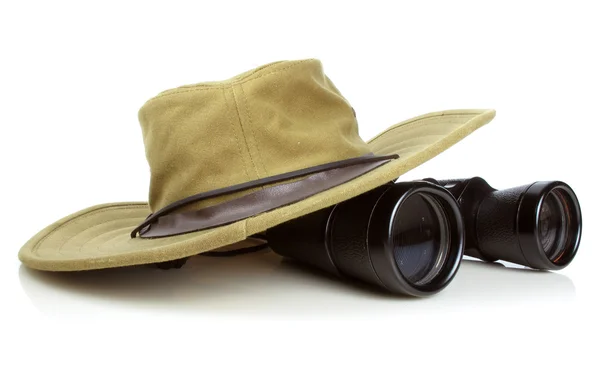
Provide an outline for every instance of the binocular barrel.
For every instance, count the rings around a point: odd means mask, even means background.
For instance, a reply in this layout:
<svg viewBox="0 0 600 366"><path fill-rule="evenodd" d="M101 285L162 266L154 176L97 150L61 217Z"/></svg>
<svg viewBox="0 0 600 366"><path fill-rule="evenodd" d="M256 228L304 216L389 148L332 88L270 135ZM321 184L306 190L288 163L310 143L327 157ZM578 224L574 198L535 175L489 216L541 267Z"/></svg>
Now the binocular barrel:
<svg viewBox="0 0 600 366"><path fill-rule="evenodd" d="M428 182L419 181L384 185L355 198L306 216L301 217L268 230L266 236L271 249L280 255L296 259L341 276L373 284L393 292L417 296L426 296L440 291L452 280L459 266L464 249L464 226L458 206L450 193L443 188Z"/></svg>
<svg viewBox="0 0 600 366"><path fill-rule="evenodd" d="M575 192L566 184L559 181L540 182L504 190L495 190L481 177L475 177L470 179L437 181L433 179L426 180L445 187L451 192L458 202L465 224L465 254L488 261L503 260L542 270L557 270L566 267L573 259L577 251L581 236L581 211Z"/></svg>
<svg viewBox="0 0 600 366"><path fill-rule="evenodd" d="M298 260L339 276L372 284L391 292L416 296L427 296L438 292L448 285L458 270L463 254L489 261L504 260L538 269L561 269L568 265L576 254L581 236L581 211L576 195L568 185L560 181L542 182L504 190L496 190L480 177L460 180L428 180L388 184L336 205L282 224L267 231L266 238L273 251L283 256Z"/></svg>

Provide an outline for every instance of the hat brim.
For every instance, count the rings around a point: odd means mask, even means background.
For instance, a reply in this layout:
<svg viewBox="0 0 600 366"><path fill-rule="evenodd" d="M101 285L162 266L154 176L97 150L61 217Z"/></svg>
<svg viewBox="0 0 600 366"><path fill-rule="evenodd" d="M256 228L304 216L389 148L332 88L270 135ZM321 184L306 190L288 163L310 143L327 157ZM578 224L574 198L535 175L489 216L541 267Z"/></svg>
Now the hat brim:
<svg viewBox="0 0 600 366"><path fill-rule="evenodd" d="M191 233L155 239L130 238L131 231L151 213L146 202L128 202L105 204L88 208L57 221L34 236L20 249L19 258L27 266L35 269L51 271L73 271L99 269L162 262L178 259L217 249L244 240L251 235L262 232L279 224L352 198L393 180L439 154L491 120L495 115L495 110L451 110L423 115L394 125L368 142L372 152L378 155L396 154L400 157L348 182L317 194L299 202L275 209L228 225Z"/></svg>

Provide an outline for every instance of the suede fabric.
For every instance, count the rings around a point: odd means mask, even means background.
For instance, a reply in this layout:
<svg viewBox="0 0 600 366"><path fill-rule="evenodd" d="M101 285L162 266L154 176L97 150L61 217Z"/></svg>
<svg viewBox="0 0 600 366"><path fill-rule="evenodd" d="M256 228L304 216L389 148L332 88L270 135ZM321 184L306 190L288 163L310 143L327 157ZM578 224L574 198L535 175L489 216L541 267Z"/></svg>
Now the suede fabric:
<svg viewBox="0 0 600 366"><path fill-rule="evenodd" d="M349 199L395 179L407 171L437 155L492 119L496 113L492 110L457 110L433 113L414 118L391 127L366 144L359 136L357 124L352 108L323 72L321 63L316 60L275 62L224 81L189 85L167 91L148 101L141 109L139 115L151 176L149 202L117 203L95 206L70 215L49 226L37 234L20 249L19 257L24 264L35 269L54 271L73 271L116 267L174 260L230 245L281 223ZM363 155L369 151L379 155L399 153L399 158L348 182L295 203L224 226L192 233L157 239L129 238L130 231L151 213L172 202L194 194L311 166ZM188 210L209 206L249 192L204 201Z"/></svg>

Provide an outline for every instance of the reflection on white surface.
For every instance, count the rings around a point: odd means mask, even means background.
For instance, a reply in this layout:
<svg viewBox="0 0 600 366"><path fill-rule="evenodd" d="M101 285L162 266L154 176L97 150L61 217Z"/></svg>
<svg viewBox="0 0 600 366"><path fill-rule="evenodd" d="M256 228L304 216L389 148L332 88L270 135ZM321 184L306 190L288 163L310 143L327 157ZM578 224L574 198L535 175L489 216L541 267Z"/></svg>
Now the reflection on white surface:
<svg viewBox="0 0 600 366"><path fill-rule="evenodd" d="M355 285L281 258L273 253L265 252L230 258L193 257L182 269L166 271L147 266L74 273L54 273L35 271L21 265L19 273L21 285L33 303L41 312L49 314L91 314L112 309L136 309L217 314L294 315L335 315L353 313L359 314L412 313L416 311L444 308L460 311L477 307L506 307L530 304L571 302L575 296L575 287L568 277L555 273L515 268L465 259L453 282L439 294L423 299L400 297L374 291L371 287ZM365 312L365 306L371 307Z"/></svg>

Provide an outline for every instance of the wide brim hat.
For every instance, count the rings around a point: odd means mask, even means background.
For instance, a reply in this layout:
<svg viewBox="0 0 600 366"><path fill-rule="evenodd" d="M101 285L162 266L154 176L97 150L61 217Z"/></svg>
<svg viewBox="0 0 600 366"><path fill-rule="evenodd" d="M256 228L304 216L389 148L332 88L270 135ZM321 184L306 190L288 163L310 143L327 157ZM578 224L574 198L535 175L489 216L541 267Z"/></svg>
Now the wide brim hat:
<svg viewBox="0 0 600 366"><path fill-rule="evenodd" d="M19 258L27 267L51 271L77 271L173 261L234 244L282 223L336 204L395 180L403 174L439 154L491 120L496 115L493 110L469 109L430 113L393 125L366 143L358 136L358 126L354 110L325 74L319 60L273 62L224 81L188 85L166 91L149 100L140 110L139 115L151 176L149 202L123 202L103 204L84 209L55 222L32 237L20 250Z"/></svg>

